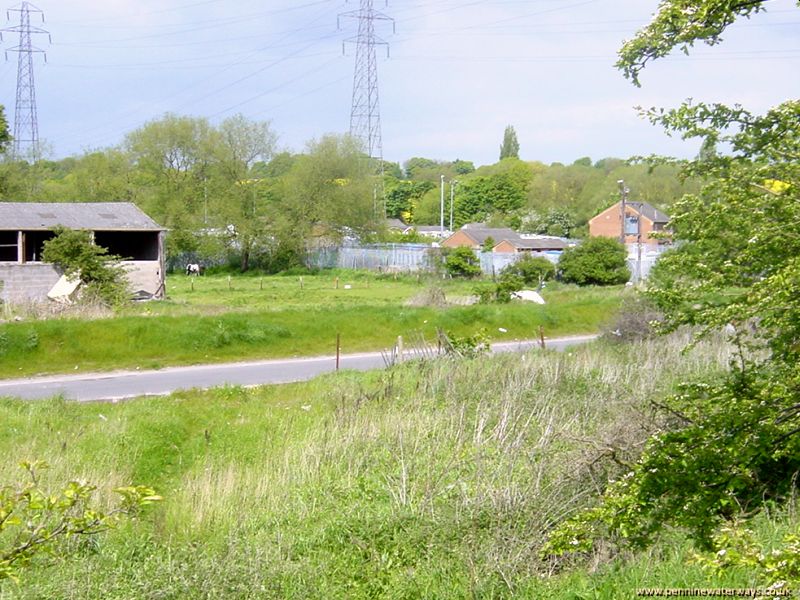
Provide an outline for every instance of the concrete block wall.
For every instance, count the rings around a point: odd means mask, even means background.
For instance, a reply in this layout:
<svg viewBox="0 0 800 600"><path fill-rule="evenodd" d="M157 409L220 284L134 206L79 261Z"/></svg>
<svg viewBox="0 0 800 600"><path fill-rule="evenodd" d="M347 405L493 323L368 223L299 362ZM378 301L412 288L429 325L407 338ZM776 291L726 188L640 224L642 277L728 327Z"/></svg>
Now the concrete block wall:
<svg viewBox="0 0 800 600"><path fill-rule="evenodd" d="M129 287L132 292L144 291L150 294L158 294L161 289L163 281L163 276L161 272L161 264L157 261L125 261L121 264L126 271Z"/></svg>
<svg viewBox="0 0 800 600"><path fill-rule="evenodd" d="M59 279L61 274L53 265L46 263L0 263L0 300L11 304L43 301L47 299L47 294ZM127 273L127 278L131 291L143 290L151 294L158 294L161 288L163 280L161 272L161 264L157 261L127 261L122 263Z"/></svg>
<svg viewBox="0 0 800 600"><path fill-rule="evenodd" d="M0 263L0 279L3 283L0 293L0 299L9 303L20 303L45 300L48 293L59 279L61 275L52 264L36 263L19 264L15 263Z"/></svg>

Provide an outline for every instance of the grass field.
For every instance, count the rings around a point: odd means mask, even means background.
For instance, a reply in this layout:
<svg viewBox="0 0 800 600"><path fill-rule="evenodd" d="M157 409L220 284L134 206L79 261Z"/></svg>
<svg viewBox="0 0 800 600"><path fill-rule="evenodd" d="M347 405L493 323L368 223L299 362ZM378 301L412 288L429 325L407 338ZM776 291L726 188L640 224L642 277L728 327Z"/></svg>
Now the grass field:
<svg viewBox="0 0 800 600"><path fill-rule="evenodd" d="M615 316L622 293L621 288L580 288L554 286L543 293L549 304L542 306L526 303L461 306L414 306L413 299L428 290L433 282L408 278L380 277L364 273L341 273L303 277L301 289L299 277L224 276L192 278L173 276L168 281L169 300L137 305L111 318L25 319L0 325L0 377L6 378L48 373L101 371L122 368L158 368L166 366L281 357L333 354L337 334L341 335L343 353L390 348L398 335L434 339L438 327L458 335L471 335L483 329L492 340L510 340L537 337L540 326L548 337L596 331ZM471 295L475 282L439 282L448 298L457 300Z"/></svg>
<svg viewBox="0 0 800 600"><path fill-rule="evenodd" d="M166 499L143 519L100 537L95 544L74 544L71 558L28 570L20 587L5 583L1 598L161 599L204 598L631 598L638 587L748 587L754 583L746 572L710 577L686 562L690 549L683 536L667 539L658 551L609 559L601 554L561 571L537 555L547 530L574 510L591 502L597 491L597 477L615 476L621 468L602 451L609 445L627 444L631 453L656 423L648 401L674 388L678 382L716 371L731 358L725 344L705 344L683 356L684 337L622 346L591 345L566 354L538 353L405 364L388 371L360 374L344 372L301 384L245 389L233 387L116 404L0 401L0 486L17 478L14 460L38 458L50 461L49 483L80 476L99 485L101 503L113 487L131 482L153 485Z"/></svg>

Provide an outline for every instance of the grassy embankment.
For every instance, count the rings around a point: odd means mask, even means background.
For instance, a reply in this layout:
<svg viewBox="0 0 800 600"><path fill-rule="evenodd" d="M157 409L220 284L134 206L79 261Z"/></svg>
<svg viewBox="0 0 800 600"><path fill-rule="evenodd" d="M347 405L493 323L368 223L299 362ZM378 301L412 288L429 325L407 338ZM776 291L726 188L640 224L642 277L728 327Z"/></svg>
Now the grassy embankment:
<svg viewBox="0 0 800 600"><path fill-rule="evenodd" d="M303 278L302 289L298 277L203 277L195 279L175 275L168 280L169 300L136 306L108 319L29 319L0 325L0 377L8 378L44 373L101 371L122 368L158 368L166 366L283 357L333 354L337 334L341 334L343 353L390 348L398 335L434 337L438 326L457 335L471 335L484 328L492 340L536 338L540 325L547 336L594 332L613 316L621 298L621 288L582 289L555 285L545 293L547 306L518 303L503 305L450 306L412 306L407 303L430 287L431 283L410 278L395 279L362 273L340 273L338 290L335 286L335 273ZM476 284L468 282L437 282L450 298L467 297Z"/></svg>
<svg viewBox="0 0 800 600"><path fill-rule="evenodd" d="M724 345L704 344L685 356L679 353L686 341L672 338L624 346L591 345L568 353L540 353L404 364L389 371L364 374L342 373L295 385L185 393L115 405L0 401L0 454L13 459L42 458L53 464L48 479L58 481L77 476L93 481L104 491L129 482L152 484L166 499L143 519L100 538L97 545L76 546L71 560L29 570L21 587L6 584L4 598L164 598L632 598L637 587L747 587L753 583L745 572L712 579L685 562L690 546L677 534L656 551L609 560L602 556L558 573L537 555L547 530L578 507L591 503L606 477L618 475L621 468L609 457L608 448L619 448L617 458L632 459L655 420L648 401L669 391L680 381L712 373L730 357ZM16 478L13 460L0 462L0 484Z"/></svg>

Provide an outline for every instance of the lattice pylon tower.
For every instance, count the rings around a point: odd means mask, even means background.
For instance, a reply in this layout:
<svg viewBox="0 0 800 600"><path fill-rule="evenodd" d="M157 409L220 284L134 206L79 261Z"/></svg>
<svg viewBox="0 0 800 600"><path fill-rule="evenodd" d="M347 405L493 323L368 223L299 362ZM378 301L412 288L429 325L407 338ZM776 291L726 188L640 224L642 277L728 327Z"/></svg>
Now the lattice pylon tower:
<svg viewBox="0 0 800 600"><path fill-rule="evenodd" d="M14 153L17 158L29 158L35 162L40 156L40 151L33 60L33 54L45 52L32 44L33 35L44 34L49 36L49 32L39 27L31 25L31 14L39 14L44 23L44 12L28 2L23 2L18 6L7 10L7 19L11 20L10 12L18 12L20 16L19 25L5 28L1 31L19 34L19 42L17 46L7 49L5 53L12 52L18 53L18 70L13 135L13 143Z"/></svg>
<svg viewBox="0 0 800 600"><path fill-rule="evenodd" d="M362 141L366 153L371 163L381 165L383 160L376 46L386 46L388 56L388 43L376 36L375 21L390 21L394 25L394 20L385 14L375 10L373 0L360 0L360 10L344 13L339 16L358 19L358 32L356 37L347 39L344 43L356 43L356 55L350 119L350 135Z"/></svg>

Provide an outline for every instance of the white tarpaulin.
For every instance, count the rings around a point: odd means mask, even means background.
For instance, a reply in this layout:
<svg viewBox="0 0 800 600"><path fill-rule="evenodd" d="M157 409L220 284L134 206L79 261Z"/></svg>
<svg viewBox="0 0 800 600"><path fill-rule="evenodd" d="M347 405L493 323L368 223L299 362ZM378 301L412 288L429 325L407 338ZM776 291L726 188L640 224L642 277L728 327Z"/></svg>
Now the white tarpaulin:
<svg viewBox="0 0 800 600"><path fill-rule="evenodd" d="M539 304L545 304L545 301L539 293L535 291L531 290L522 290L512 294L512 299L519 299L524 301L533 302Z"/></svg>

